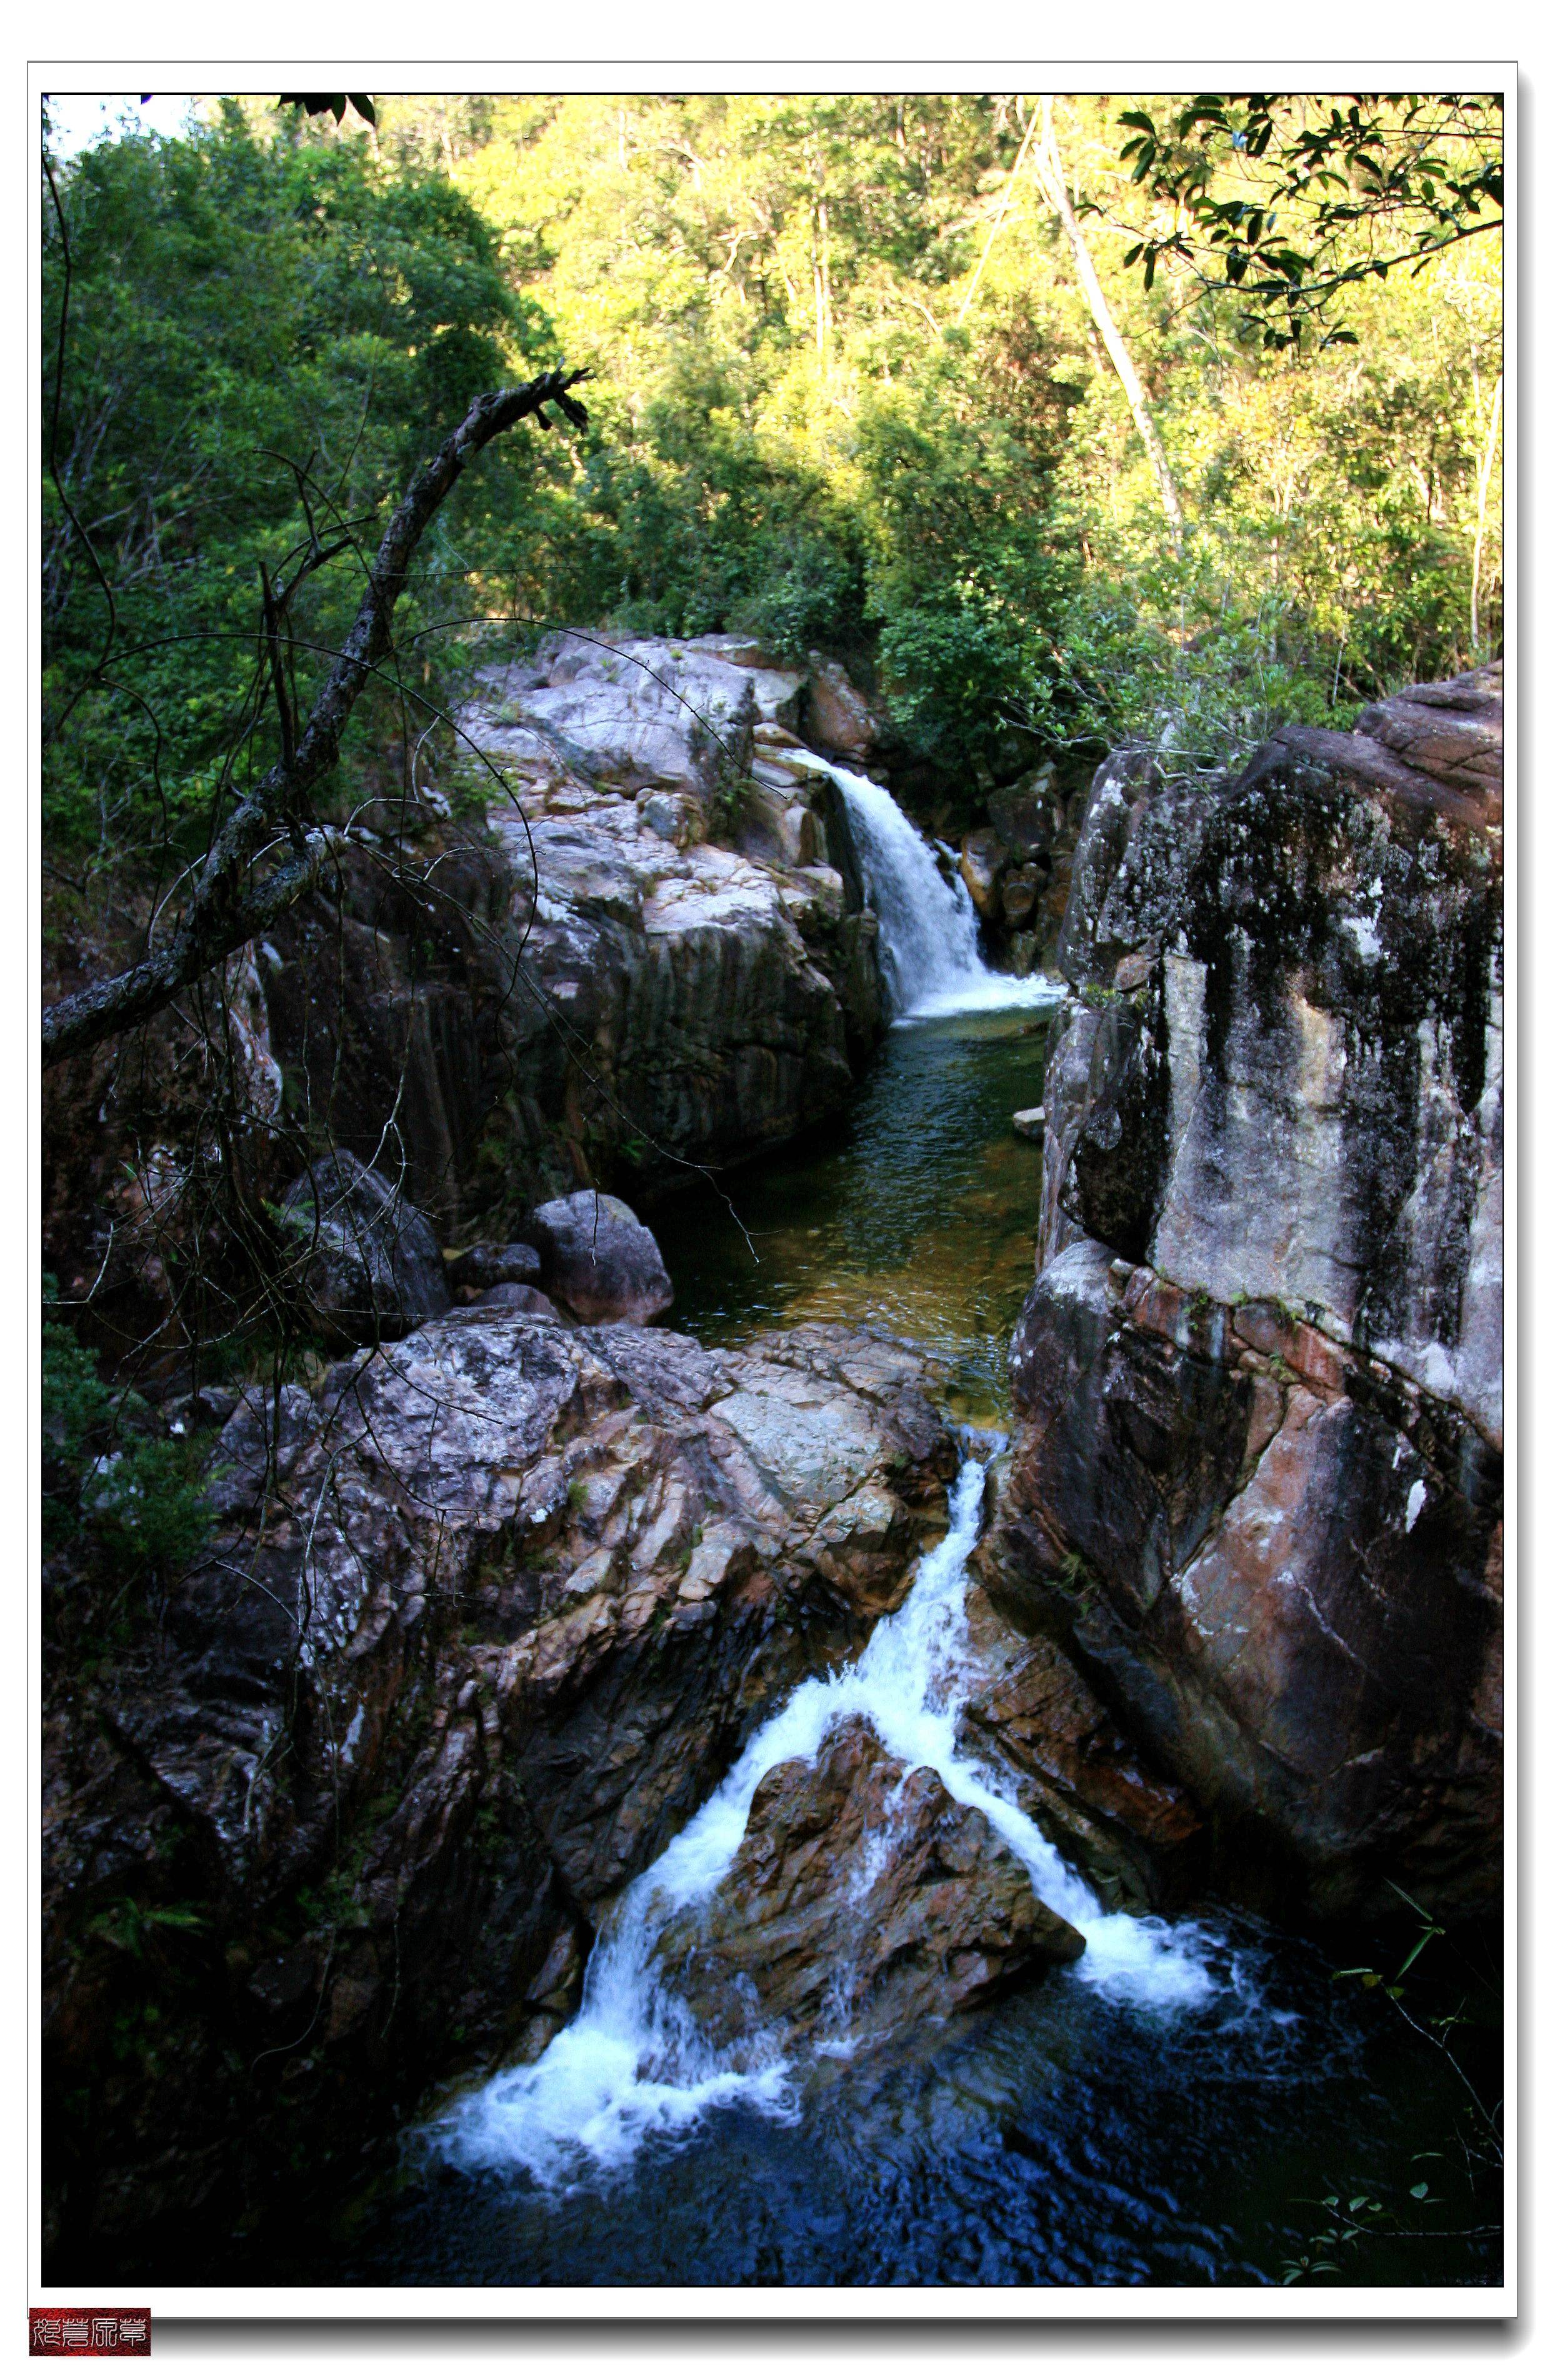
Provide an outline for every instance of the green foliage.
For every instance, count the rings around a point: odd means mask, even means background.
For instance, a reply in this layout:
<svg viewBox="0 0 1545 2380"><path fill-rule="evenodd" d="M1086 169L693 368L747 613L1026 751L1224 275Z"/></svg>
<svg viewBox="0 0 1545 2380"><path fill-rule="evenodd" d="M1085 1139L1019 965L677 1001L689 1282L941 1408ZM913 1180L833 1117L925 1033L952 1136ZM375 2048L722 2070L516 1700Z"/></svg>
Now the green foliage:
<svg viewBox="0 0 1545 2380"><path fill-rule="evenodd" d="M208 1930L209 1919L189 1903L151 1906L126 1896L116 1900L91 1917L85 1929L87 1936L141 1961L157 1946L157 1935L192 1934Z"/></svg>
<svg viewBox="0 0 1545 2380"><path fill-rule="evenodd" d="M188 1444L148 1436L153 1419L141 1398L110 1390L71 1330L59 1321L45 1321L43 1332L42 1393L43 1549L46 1556L67 1548L85 1560L89 1572L109 1585L115 1601L152 1581L165 1582L198 1558L207 1541L211 1518L196 1451Z"/></svg>
<svg viewBox="0 0 1545 2380"><path fill-rule="evenodd" d="M1501 2236L1495 2216L1502 2157L1500 2100L1493 2105L1477 2083L1483 2063L1458 2056L1454 2037L1466 2032L1494 2033L1500 2022L1500 2002L1494 1986L1456 1943L1439 1977L1429 1977L1425 1992L1416 1971L1429 1950L1450 1940L1447 1930L1416 1899L1390 1879L1390 1888L1418 1919L1418 1929L1392 1973L1362 1964L1339 1971L1333 1980L1356 1983L1364 1991L1381 1996L1402 2022L1422 2037L1459 2086L1461 2115L1449 2139L1413 2153L1409 2165L1436 2167L1437 2172L1351 2193L1343 2188L1300 2203L1313 2207L1316 2228L1282 2261L1281 2285L1319 2282L1336 2285L1366 2278L1368 2257L1383 2244L1489 2239Z"/></svg>
<svg viewBox="0 0 1545 2380"><path fill-rule="evenodd" d="M1207 261L1213 286L1238 293L1247 302L1243 318L1269 349L1300 345L1308 329L1318 331L1322 345L1357 344L1357 333L1332 307L1344 290L1372 279L1385 280L1396 262L1421 266L1458 241L1501 228L1503 189L1501 99L1493 94L1353 94L1346 96L1198 95L1180 105L1166 131L1144 110L1125 110L1118 120L1136 136L1121 151L1134 180L1174 211L1172 230L1138 240L1123 260L1130 267L1141 261L1148 288L1162 256Z"/></svg>
<svg viewBox="0 0 1545 2380"><path fill-rule="evenodd" d="M999 94L379 97L377 138L332 93L281 107L225 100L187 138L104 140L56 175L72 263L62 379L55 371L66 284L64 236L45 191L44 489L45 827L67 871L139 864L149 880L198 847L215 805L274 756L273 706L257 725L259 565L283 578L317 537L347 544L293 599L300 711L359 597L359 560L412 466L474 393L566 357L595 369L591 433L575 442L522 432L489 451L433 524L397 618L410 703L380 686L363 707L331 799L341 807L403 752L465 661L493 648L439 625L477 616L688 635L734 628L790 660L819 644L874 670L906 735L944 765L1010 774L1025 739L1088 756L1138 739L1171 770L1229 766L1285 717L1344 724L1371 695L1486 658L1501 630L1500 478L1485 468L1502 349L1499 242L1459 236L1495 214L1496 111L1485 98L1409 103L1087 97L1056 103L1064 164L1180 486L1187 533L1177 558L1125 398L1093 334L1058 224L1015 166L1035 102ZM476 798L481 773L468 758L434 764L460 803ZM1323 299L1325 346L1289 335ZM1424 271L1392 267L1405 239Z"/></svg>
<svg viewBox="0 0 1545 2380"><path fill-rule="evenodd" d="M284 579L317 537L345 549L296 595L297 697L302 712L359 600L362 557L420 456L481 391L514 377L513 361L554 359L544 320L506 287L487 225L443 175L386 168L361 145L290 122L255 128L226 101L216 121L185 140L131 137L98 145L55 176L68 248L52 196L44 190L45 453L56 468L44 492L45 826L55 847L153 849L165 832L193 838L221 790L260 771L274 755L273 716L252 733L261 565ZM541 476L513 440L459 488L432 528L401 625L409 636L432 611L462 611L467 551L488 545L491 508L506 537ZM385 686L371 705L378 733L393 716ZM98 567L112 589L112 639Z"/></svg>

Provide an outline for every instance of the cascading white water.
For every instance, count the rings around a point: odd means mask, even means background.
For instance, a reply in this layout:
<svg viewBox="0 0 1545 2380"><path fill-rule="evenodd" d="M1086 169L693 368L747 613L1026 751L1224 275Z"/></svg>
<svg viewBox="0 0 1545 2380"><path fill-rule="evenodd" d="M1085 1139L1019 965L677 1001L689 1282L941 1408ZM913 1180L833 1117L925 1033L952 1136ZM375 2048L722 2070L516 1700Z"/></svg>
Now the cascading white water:
<svg viewBox="0 0 1545 2380"><path fill-rule="evenodd" d="M877 916L883 978L894 1009L899 1017L921 1017L972 1011L1045 1006L1056 1002L1060 988L1042 976L1016 978L991 970L982 959L976 915L969 894L958 875L946 881L934 851L885 789L856 771L825 763L842 793L869 903Z"/></svg>
<svg viewBox="0 0 1545 2380"><path fill-rule="evenodd" d="M813 1760L828 1727L845 1716L862 1716L894 1758L935 1769L954 1799L979 1810L1024 1864L1040 1898L1080 1929L1089 1947L1070 1974L1101 1995L1160 2010L1198 2007L1214 1990L1198 1928L1107 1912L987 1769L957 1750L958 1721L969 1678L965 1565L979 1534L986 1470L975 1460L965 1463L952 1495L948 1535L922 1562L906 1604L878 1623L861 1655L835 1673L805 1681L754 1737L717 1791L626 1895L590 1962L581 2010L534 2065L510 2070L452 2106L430 2130L429 2142L446 2161L463 2168L523 2168L542 2182L562 2182L584 2158L604 2166L624 2162L649 2133L689 2129L709 2107L741 2099L791 2119L798 2112L790 2070L772 2038L717 2050L658 1979L653 1954L663 1923L676 1908L712 1894L736 1857L757 1787L771 1769L790 1759Z"/></svg>

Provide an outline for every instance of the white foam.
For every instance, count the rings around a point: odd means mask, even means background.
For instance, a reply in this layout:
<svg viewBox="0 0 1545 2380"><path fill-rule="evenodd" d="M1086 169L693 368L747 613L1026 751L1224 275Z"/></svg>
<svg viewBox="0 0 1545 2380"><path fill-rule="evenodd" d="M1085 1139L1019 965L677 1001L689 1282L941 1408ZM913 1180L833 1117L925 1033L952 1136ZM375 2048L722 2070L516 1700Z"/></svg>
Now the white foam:
<svg viewBox="0 0 1545 2380"><path fill-rule="evenodd" d="M627 2160L648 2135L690 2131L708 2110L739 2099L788 2120L798 2115L791 2073L773 2036L753 2034L719 2050L660 1982L653 1957L662 1924L674 1911L713 1893L740 1847L756 1789L771 1769L790 1759L814 1760L826 1730L845 1716L863 1717L894 1759L936 1770L954 1800L978 1810L1023 1862L1040 1898L1083 1933L1088 1948L1070 1975L1106 1998L1163 2012L1199 2007L1213 1992L1201 1929L1107 1912L986 1768L956 1750L958 1718L969 1678L965 1565L979 1533L986 1470L973 1460L964 1464L952 1495L948 1535L922 1561L906 1603L879 1622L859 1658L834 1673L805 1681L754 1737L720 1787L627 1893L590 1961L580 2011L534 2064L511 2070L458 2101L430 2130L430 2141L448 2161L465 2168L520 2168L549 2185L567 2180L589 2160L604 2167ZM837 2010L826 2055L848 2055L852 2046L845 2013Z"/></svg>
<svg viewBox="0 0 1545 2380"><path fill-rule="evenodd" d="M1043 976L1013 977L989 969L982 957L976 912L957 870L946 879L934 851L885 789L856 771L824 763L842 793L870 905L877 916L882 973L898 1022L959 1014L1055 1006L1064 989Z"/></svg>

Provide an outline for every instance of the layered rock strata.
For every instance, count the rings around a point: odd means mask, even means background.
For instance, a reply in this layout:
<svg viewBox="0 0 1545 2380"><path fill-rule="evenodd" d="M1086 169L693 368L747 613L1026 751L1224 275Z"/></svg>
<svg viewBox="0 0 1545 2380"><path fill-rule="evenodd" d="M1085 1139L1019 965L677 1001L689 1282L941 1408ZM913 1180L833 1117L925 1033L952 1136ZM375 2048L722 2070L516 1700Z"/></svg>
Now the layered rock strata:
<svg viewBox="0 0 1545 2380"><path fill-rule="evenodd" d="M46 1725L44 2025L49 2058L52 2237L103 2273L176 2220L188 2242L262 2213L302 2143L310 2190L404 2116L432 2071L535 2046L575 2003L585 1952L603 1912L697 1807L760 1721L804 1674L847 1656L901 1593L955 1461L918 1356L875 1335L810 1326L721 1355L658 1329L582 1328L464 1308L271 1403L250 1391L221 1432L211 1474L221 1534L148 1637L60 1686Z"/></svg>
<svg viewBox="0 0 1545 2380"><path fill-rule="evenodd" d="M488 672L462 715L468 794L486 808L484 830L446 828L423 806L378 804L362 824L382 849L340 853L341 905L296 913L259 956L277 1059L306 1113L350 1146L374 1145L388 1111L404 1146L408 1191L454 1245L474 1219L512 1221L522 1205L597 1178L647 1191L679 1185L696 1167L739 1162L840 1111L882 1025L874 921L866 910L836 787L785 724L815 707L851 749L865 743L867 711L835 665L781 673L735 638L611 643L567 635L537 660ZM385 866L394 840L413 861L408 892Z"/></svg>
<svg viewBox="0 0 1545 2380"><path fill-rule="evenodd" d="M1398 1883L1453 1908L1482 1905L1497 1888L1501 1836L1502 1059L1501 668L1373 706L1351 734L1284 729L1226 786L1167 783L1143 756L1115 755L1093 786L1059 953L1073 991L1048 1055L1040 1277L1016 1336L1016 1455L986 1566L1001 1609L1059 1618L1083 1662L1146 1742L1212 1808L1275 1847L1283 1890L1342 1907Z"/></svg>

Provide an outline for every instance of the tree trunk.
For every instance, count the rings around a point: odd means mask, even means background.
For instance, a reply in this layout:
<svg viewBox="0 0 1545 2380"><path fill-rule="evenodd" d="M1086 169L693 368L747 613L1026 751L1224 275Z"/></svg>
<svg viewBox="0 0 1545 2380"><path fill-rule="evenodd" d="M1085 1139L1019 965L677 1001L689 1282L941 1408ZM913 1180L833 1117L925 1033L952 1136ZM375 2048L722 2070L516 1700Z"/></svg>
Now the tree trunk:
<svg viewBox="0 0 1545 2380"><path fill-rule="evenodd" d="M1070 245L1088 307L1126 395L1132 416L1153 468L1177 556L1183 552L1184 518L1178 493L1157 428L1150 414L1136 368L1109 308L1065 186L1054 132L1052 95L1042 95L1040 106L1040 136L1034 160L1042 192L1060 220Z"/></svg>

